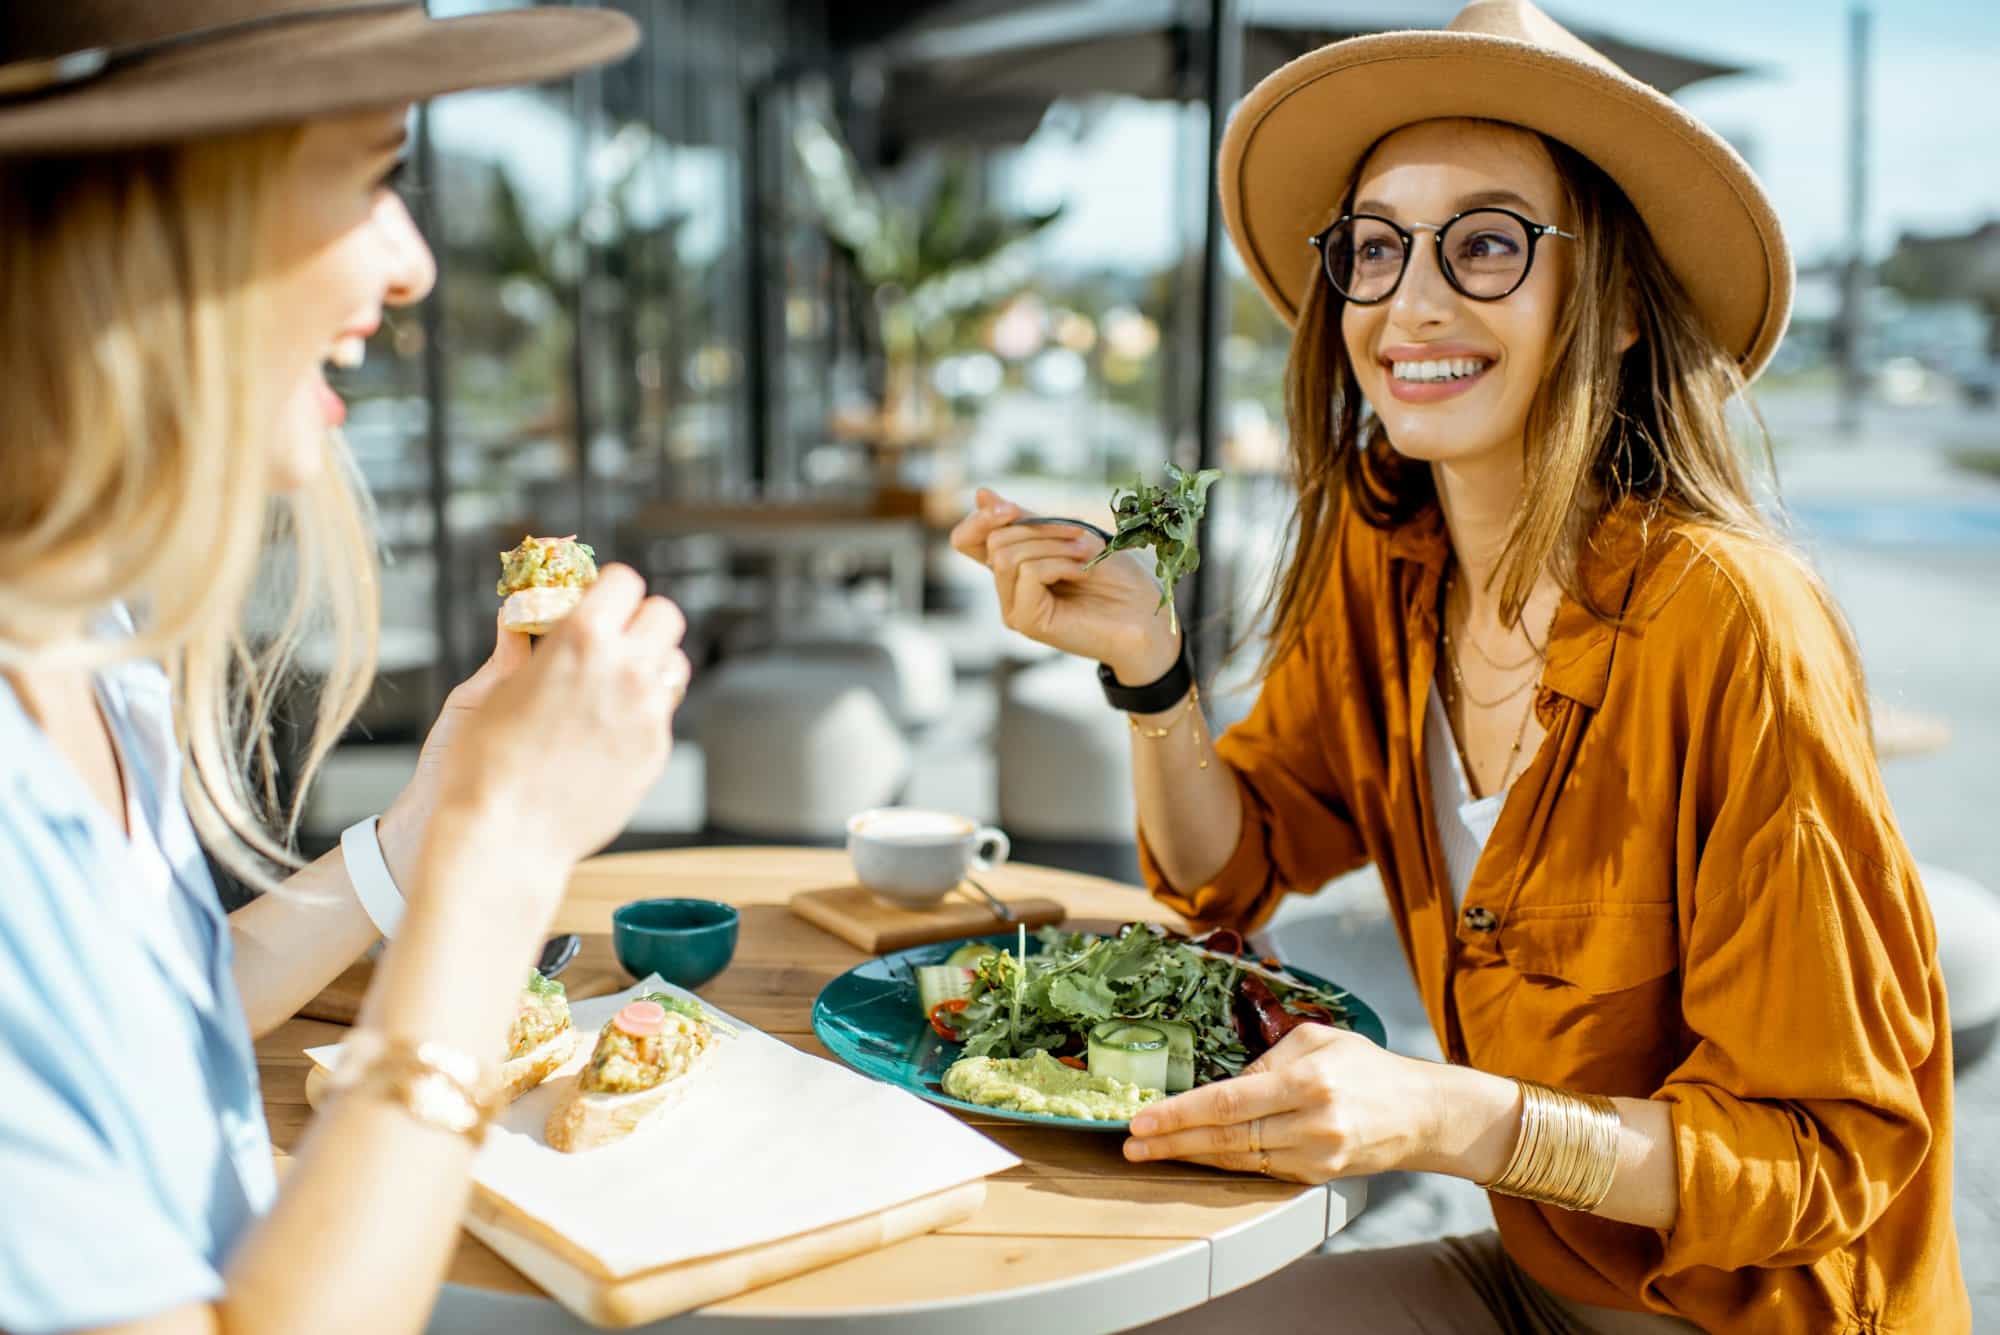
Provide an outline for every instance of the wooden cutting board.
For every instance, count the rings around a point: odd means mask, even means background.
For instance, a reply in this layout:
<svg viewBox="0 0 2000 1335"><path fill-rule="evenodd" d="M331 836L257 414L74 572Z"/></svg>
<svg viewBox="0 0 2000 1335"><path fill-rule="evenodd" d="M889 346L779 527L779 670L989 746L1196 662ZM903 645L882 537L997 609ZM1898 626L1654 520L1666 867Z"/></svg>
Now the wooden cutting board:
<svg viewBox="0 0 2000 1335"><path fill-rule="evenodd" d="M560 1234L474 1182L463 1224L465 1229L584 1322L601 1327L620 1329L661 1320L798 1274L965 1221L983 1207L987 1183L981 1179L830 1226L762 1244L621 1276L613 1276ZM317 1108L325 1094L326 1074L315 1067L307 1075L304 1091L308 1103Z"/></svg>
<svg viewBox="0 0 2000 1335"><path fill-rule="evenodd" d="M798 892L788 901L791 912L869 954L878 955L922 944L1013 931L1016 923L1000 921L984 901L967 892L952 895L930 909L910 909L884 902L856 884ZM1055 900L1039 897L999 897L1030 930L1062 921L1067 910Z"/></svg>
<svg viewBox="0 0 2000 1335"><path fill-rule="evenodd" d="M632 982L616 961L608 934L584 933L578 953L559 975L568 996L575 1001L614 993ZM373 977L375 961L365 956L341 974L300 1010L302 1017L340 1024L354 1024Z"/></svg>

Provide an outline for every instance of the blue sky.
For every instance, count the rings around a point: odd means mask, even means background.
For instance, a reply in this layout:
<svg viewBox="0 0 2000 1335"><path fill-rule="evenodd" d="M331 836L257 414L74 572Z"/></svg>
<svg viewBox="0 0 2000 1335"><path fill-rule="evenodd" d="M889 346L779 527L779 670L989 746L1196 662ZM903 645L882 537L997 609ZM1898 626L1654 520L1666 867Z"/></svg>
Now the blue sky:
<svg viewBox="0 0 2000 1335"><path fill-rule="evenodd" d="M1688 52L1757 67L1754 73L1692 86L1681 100L1743 149L1767 184L1802 262L1822 257L1845 243L1848 4L1835 0L1673 0L1669 3L1546 0L1555 16ZM2000 212L2000 0L1874 0L1873 12L1869 244L1879 254L1904 230L1960 229ZM1107 109L1080 146L1046 132L1023 151L1010 177L1025 201L1070 200L1071 214L1043 244L1070 263L1159 263L1174 250L1172 181L1178 132L1172 111L1165 106L1129 103Z"/></svg>

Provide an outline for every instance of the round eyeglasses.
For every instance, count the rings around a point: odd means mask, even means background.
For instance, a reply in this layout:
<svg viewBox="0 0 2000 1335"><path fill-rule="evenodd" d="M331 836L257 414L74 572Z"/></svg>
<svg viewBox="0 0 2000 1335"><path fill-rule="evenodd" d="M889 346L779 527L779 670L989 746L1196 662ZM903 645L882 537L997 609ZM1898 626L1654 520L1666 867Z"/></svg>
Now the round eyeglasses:
<svg viewBox="0 0 2000 1335"><path fill-rule="evenodd" d="M1346 214L1308 241L1320 252L1321 267L1329 283L1347 301L1364 305L1380 304L1394 294L1407 270L1419 231L1432 233L1439 270L1454 289L1472 300L1497 301L1513 293L1526 280L1538 241L1545 235L1577 240L1576 234L1530 220L1505 208L1487 207L1462 212L1440 225L1414 224L1407 227L1375 214Z"/></svg>

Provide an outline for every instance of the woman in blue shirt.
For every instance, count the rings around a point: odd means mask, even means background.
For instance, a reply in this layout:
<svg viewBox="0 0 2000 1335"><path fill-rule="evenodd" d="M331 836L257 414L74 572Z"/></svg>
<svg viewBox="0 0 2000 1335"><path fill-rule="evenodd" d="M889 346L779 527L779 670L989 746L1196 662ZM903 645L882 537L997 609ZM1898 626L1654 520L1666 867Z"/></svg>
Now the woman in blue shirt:
<svg viewBox="0 0 2000 1335"><path fill-rule="evenodd" d="M424 1323L456 1236L491 1072L524 974L575 862L613 837L667 759L672 711L687 677L679 612L615 565L531 659L525 637L500 633L491 659L450 697L411 786L393 803L353 877L338 853L302 868L260 818L270 794L258 765L272 700L303 629L327 625L337 655L321 691L314 762L338 736L368 686L377 617L374 554L322 361L348 360L390 306L419 301L434 280L433 260L390 185L411 100L452 89L551 78L629 51L636 29L612 10L525 10L433 22L418 0L94 0L94 4L8 5L0 15L0 422L0 1183L0 1328L18 1335L77 1330L281 1332L414 1330ZM366 949L397 890L406 903L353 1036L341 1092L320 1115L280 1189L275 1180L250 1046ZM239 630L256 574L295 571L291 614L254 645ZM225 918L201 856L202 847L268 894Z"/></svg>

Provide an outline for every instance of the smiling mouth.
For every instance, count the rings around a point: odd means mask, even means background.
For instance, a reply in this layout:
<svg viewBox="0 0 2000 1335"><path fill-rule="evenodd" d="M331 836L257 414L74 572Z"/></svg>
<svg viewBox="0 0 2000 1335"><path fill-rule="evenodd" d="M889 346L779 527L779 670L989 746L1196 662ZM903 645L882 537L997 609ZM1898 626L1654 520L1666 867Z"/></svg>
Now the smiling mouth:
<svg viewBox="0 0 2000 1335"><path fill-rule="evenodd" d="M1477 357L1391 361L1386 363L1392 379L1400 382L1421 384L1440 383L1473 379L1494 363L1492 359Z"/></svg>

